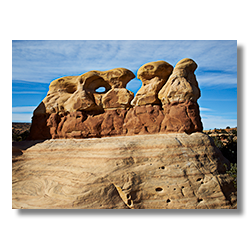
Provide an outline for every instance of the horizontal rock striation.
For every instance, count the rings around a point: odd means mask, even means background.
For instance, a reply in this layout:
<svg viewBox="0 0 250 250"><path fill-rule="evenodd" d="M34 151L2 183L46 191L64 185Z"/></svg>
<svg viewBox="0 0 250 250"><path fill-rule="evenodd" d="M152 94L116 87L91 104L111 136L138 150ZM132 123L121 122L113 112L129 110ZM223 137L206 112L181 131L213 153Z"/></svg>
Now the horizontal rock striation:
<svg viewBox="0 0 250 250"><path fill-rule="evenodd" d="M165 105L163 108L159 105L153 105L149 104L145 106L138 106L128 109L112 109L101 112L94 112L78 111L65 114L54 113L50 115L42 115L34 117L33 118L29 140L36 140L64 138L85 138L113 136L145 134L151 134L175 132L184 132L188 134L202 131L202 124L197 103L188 101L182 103Z"/></svg>
<svg viewBox="0 0 250 250"><path fill-rule="evenodd" d="M14 143L12 187L13 208L20 209L56 209L60 208L69 209L191 209L209 209L236 208L236 193L230 176L225 173L226 170L224 164L229 164L218 149L214 145L210 137L202 133L194 133L190 135L183 133L172 133L168 134L127 136L85 139L53 139L42 142L38 141L18 142Z"/></svg>

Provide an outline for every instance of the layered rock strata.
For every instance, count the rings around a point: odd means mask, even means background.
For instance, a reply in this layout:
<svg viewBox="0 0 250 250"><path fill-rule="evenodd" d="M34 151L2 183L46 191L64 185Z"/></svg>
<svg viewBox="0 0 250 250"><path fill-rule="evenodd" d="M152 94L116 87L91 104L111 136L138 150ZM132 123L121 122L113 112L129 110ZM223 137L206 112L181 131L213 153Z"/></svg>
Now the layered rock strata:
<svg viewBox="0 0 250 250"><path fill-rule="evenodd" d="M229 164L218 149L214 145L210 137L201 133L194 133L190 135L183 133L158 135L141 135L110 138L76 139L58 139L54 140L21 142L14 143L13 173L12 177L13 185L12 193L13 203L13 208L20 209L106 209L207 209L236 208L236 194L231 177L225 173L226 170L224 164Z"/></svg>
<svg viewBox="0 0 250 250"><path fill-rule="evenodd" d="M57 138L84 138L110 136L182 132L190 133L202 131L202 125L197 100L200 96L200 91L195 77L194 72L197 67L196 63L190 59L183 59L178 63L174 69L171 65L164 61L151 62L144 65L138 70L138 77L142 82L142 86L134 98L134 93L126 89L127 83L136 76L130 71L123 68L119 68L102 72L100 71L90 71L80 76L64 77L53 81L50 85L48 94L34 112L29 140ZM104 88L103 92L97 92L100 87Z"/></svg>
<svg viewBox="0 0 250 250"><path fill-rule="evenodd" d="M66 115L62 115L55 113L48 115L33 117L31 129L30 140L37 140L63 138L87 138L111 136L147 134L152 134L174 132L185 132L189 134L199 131L202 131L202 125L199 113L199 108L197 103L189 101L178 105L172 104L162 108L161 106L157 105L138 106L128 109L116 109L106 110L100 113L79 111L69 113Z"/></svg>

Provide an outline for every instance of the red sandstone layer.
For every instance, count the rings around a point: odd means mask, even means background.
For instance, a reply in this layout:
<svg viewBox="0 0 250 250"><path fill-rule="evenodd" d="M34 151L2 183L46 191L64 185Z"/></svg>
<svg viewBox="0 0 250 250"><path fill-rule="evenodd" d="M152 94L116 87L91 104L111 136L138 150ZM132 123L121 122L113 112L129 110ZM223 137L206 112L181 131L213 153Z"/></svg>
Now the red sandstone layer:
<svg viewBox="0 0 250 250"><path fill-rule="evenodd" d="M162 106L158 105L135 106L129 109L112 109L106 110L100 113L89 112L83 111L79 111L63 114L54 113L50 115L49 114L41 115L34 115L32 119L32 123L29 140L37 140L63 138L80 138L101 137L125 135L150 134L176 132L184 132L188 134L195 132L200 132L203 130L198 106L197 102L187 101L180 103L173 103Z"/></svg>

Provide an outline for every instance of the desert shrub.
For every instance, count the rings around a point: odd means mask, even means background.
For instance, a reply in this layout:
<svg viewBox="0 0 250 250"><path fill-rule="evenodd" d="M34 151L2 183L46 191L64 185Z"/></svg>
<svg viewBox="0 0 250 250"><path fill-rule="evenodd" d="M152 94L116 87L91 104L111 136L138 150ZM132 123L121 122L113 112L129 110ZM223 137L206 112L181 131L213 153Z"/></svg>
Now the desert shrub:
<svg viewBox="0 0 250 250"><path fill-rule="evenodd" d="M235 188L237 189L237 163L231 163L229 167L225 164L225 166L227 170L226 172L231 176L234 178L233 183Z"/></svg>
<svg viewBox="0 0 250 250"><path fill-rule="evenodd" d="M20 135L13 133L12 134L12 141L22 141L22 137Z"/></svg>
<svg viewBox="0 0 250 250"><path fill-rule="evenodd" d="M220 149L224 157L228 159L230 162L230 166L228 166L225 164L227 171L228 174L234 178L234 180L233 182L236 189L237 187L237 141L233 141L233 136L230 136L227 138L228 142L225 146L217 137L213 138L214 140L215 145Z"/></svg>
<svg viewBox="0 0 250 250"><path fill-rule="evenodd" d="M227 132L226 130L222 129L220 132L224 134L228 133Z"/></svg>
<svg viewBox="0 0 250 250"><path fill-rule="evenodd" d="M20 134L12 133L12 140L14 141L18 141L16 142L26 140L30 133L28 130L26 131L24 131L24 132Z"/></svg>
<svg viewBox="0 0 250 250"><path fill-rule="evenodd" d="M233 130L232 132L236 137L237 135L237 130Z"/></svg>
<svg viewBox="0 0 250 250"><path fill-rule="evenodd" d="M237 143L235 140L234 142L231 136L229 137L228 138L228 142L227 144L222 146L220 149L222 153L231 163L235 164L236 163L237 165Z"/></svg>
<svg viewBox="0 0 250 250"><path fill-rule="evenodd" d="M216 146L217 147L221 150L223 147L224 146L220 139L217 137L212 137Z"/></svg>

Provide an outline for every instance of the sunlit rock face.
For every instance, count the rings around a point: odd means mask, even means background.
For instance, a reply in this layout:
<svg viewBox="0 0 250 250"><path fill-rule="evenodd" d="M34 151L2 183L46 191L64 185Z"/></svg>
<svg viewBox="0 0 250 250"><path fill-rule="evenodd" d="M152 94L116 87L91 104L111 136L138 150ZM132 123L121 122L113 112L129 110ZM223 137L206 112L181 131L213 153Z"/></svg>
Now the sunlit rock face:
<svg viewBox="0 0 250 250"><path fill-rule="evenodd" d="M164 86L159 92L158 96L161 101L163 105L172 103L190 101L196 102L200 96L200 90L194 72L197 68L197 64L191 59L185 58L178 62L175 67L172 73L167 82Z"/></svg>
<svg viewBox="0 0 250 250"><path fill-rule="evenodd" d="M12 206L16 209L155 209L227 209L236 208L236 191L233 185L233 178L228 175L224 164L229 164L218 148L215 147L211 138L205 134L197 132L190 135L183 133L157 134L111 137L87 139L64 139L22 142L15 142L13 168ZM21 148L18 153L16 148Z"/></svg>
<svg viewBox="0 0 250 250"><path fill-rule="evenodd" d="M123 68L118 68L106 71L90 71L79 76L69 76L60 78L51 82L47 96L35 110L33 116L30 136L29 140L56 138L84 138L126 135L178 132L192 133L202 131L202 125L197 100L200 96L200 91L194 74L197 64L191 59L182 59L175 67L164 61L159 61L147 63L141 66L137 73L137 77L142 81L142 85L135 97L133 93L126 89L126 84L136 76L130 70Z"/></svg>
<svg viewBox="0 0 250 250"><path fill-rule="evenodd" d="M144 65L138 70L137 76L142 82L142 86L137 93L131 104L134 106L141 106L149 104L160 104L160 100L158 98L158 93L164 84L165 84L173 69L172 65L171 65L164 61L159 61L155 62L151 62Z"/></svg>

